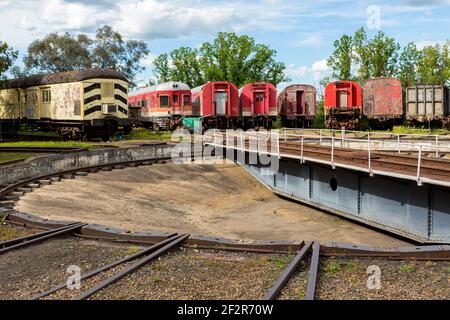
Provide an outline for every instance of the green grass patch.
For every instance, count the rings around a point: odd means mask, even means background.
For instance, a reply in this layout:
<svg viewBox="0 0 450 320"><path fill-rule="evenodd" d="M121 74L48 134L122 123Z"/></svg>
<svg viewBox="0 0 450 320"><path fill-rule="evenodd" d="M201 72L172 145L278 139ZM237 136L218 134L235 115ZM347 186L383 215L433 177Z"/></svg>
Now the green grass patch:
<svg viewBox="0 0 450 320"><path fill-rule="evenodd" d="M171 132L167 131L156 131L143 128L138 128L133 130L130 134L125 136L126 141L127 140L152 140L163 141L167 141L171 140Z"/></svg>
<svg viewBox="0 0 450 320"><path fill-rule="evenodd" d="M31 157L35 154L27 153L5 153L0 152L0 164L10 162L12 161L23 160Z"/></svg>
<svg viewBox="0 0 450 320"><path fill-rule="evenodd" d="M270 258L270 261L274 264L276 268L281 269L283 269L287 267L290 262L292 258L291 256L287 256L283 257L276 257Z"/></svg>
<svg viewBox="0 0 450 320"><path fill-rule="evenodd" d="M429 134L438 135L445 135L449 132L445 129L429 129L416 127L400 126L394 126L392 132L392 133L397 134L423 134L425 135Z"/></svg>
<svg viewBox="0 0 450 320"><path fill-rule="evenodd" d="M138 246L131 246L127 248L126 253L127 256L133 255L141 251L142 249Z"/></svg>
<svg viewBox="0 0 450 320"><path fill-rule="evenodd" d="M77 148L90 149L94 146L90 143L71 141L22 141L18 142L14 142L0 143L0 152L2 147L26 147L47 148Z"/></svg>
<svg viewBox="0 0 450 320"><path fill-rule="evenodd" d="M330 262L327 262L324 268L324 271L327 273L325 274L331 275L333 276L338 274L342 269L339 263L332 261L328 261Z"/></svg>
<svg viewBox="0 0 450 320"><path fill-rule="evenodd" d="M359 269L359 265L352 261L347 261L349 262L345 262L344 265L347 270L351 272L357 271Z"/></svg>
<svg viewBox="0 0 450 320"><path fill-rule="evenodd" d="M416 265L413 263L405 263L401 265L400 266L400 271L404 273L412 273L416 271Z"/></svg>
<svg viewBox="0 0 450 320"><path fill-rule="evenodd" d="M0 225L0 241L7 241L21 236L23 235L19 232L13 229L3 226Z"/></svg>
<svg viewBox="0 0 450 320"><path fill-rule="evenodd" d="M18 135L28 136L45 137L50 137L59 138L58 134L56 132L50 131L18 131Z"/></svg>

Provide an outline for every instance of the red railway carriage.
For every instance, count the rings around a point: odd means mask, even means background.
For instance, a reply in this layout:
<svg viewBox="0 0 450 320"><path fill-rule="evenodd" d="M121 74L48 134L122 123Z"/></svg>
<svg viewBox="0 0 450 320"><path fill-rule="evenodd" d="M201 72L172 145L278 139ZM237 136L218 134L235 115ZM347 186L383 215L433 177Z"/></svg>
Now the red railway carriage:
<svg viewBox="0 0 450 320"><path fill-rule="evenodd" d="M315 87L307 84L293 84L285 88L278 97L278 106L280 115L284 126L293 127L309 127L313 121L316 114L317 107L316 102L316 97L317 91Z"/></svg>
<svg viewBox="0 0 450 320"><path fill-rule="evenodd" d="M239 90L240 94L240 103L242 114L242 116L246 117L269 116L277 116L277 109L276 100L277 90L275 86L270 83L261 82L257 83L251 83L246 85Z"/></svg>
<svg viewBox="0 0 450 320"><path fill-rule="evenodd" d="M325 90L325 95L324 104L326 120L326 127L331 128L339 128L344 127L348 129L357 129L359 126L359 122L362 111L362 90L358 83L351 81L343 80L341 81L336 81L328 84Z"/></svg>
<svg viewBox="0 0 450 320"><path fill-rule="evenodd" d="M259 82L257 83L251 83L246 85L239 90L241 115L243 118L246 127L256 127L261 126L268 127L271 125L272 119L277 117L277 89L272 83Z"/></svg>
<svg viewBox="0 0 450 320"><path fill-rule="evenodd" d="M402 84L399 80L394 78L380 77L381 78L368 79L363 86L363 107L364 116L370 120L372 125L380 124L391 125L401 121L403 114Z"/></svg>
<svg viewBox="0 0 450 320"><path fill-rule="evenodd" d="M141 88L136 91L130 93L128 98L129 108L134 110L131 113L133 117L137 117L142 124L147 127L153 127L172 128L182 116L192 115L191 92L190 87L186 84L179 82L168 82L153 86Z"/></svg>
<svg viewBox="0 0 450 320"><path fill-rule="evenodd" d="M239 92L237 86L228 82L209 82L192 90L192 115L195 117L199 117L203 118L203 127L235 127L239 118Z"/></svg>

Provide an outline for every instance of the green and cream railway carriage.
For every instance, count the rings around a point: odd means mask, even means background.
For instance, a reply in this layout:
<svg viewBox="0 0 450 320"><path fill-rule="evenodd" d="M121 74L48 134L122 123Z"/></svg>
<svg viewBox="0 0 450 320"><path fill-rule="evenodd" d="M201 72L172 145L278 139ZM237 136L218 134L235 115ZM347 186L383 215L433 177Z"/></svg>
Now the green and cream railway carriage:
<svg viewBox="0 0 450 320"><path fill-rule="evenodd" d="M59 135L69 138L79 139L89 135L101 135L108 138L121 126L126 132L132 127L128 117L128 108L127 101L128 81L123 75L115 71L95 68L78 71L72 71L18 79L5 82L0 86L0 118L4 128L26 122L48 127L55 129Z"/></svg>

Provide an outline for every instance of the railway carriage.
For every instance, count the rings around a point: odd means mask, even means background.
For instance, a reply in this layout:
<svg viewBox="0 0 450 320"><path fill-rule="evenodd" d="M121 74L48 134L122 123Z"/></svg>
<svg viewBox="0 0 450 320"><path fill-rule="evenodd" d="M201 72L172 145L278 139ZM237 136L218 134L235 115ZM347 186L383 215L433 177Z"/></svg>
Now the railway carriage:
<svg viewBox="0 0 450 320"><path fill-rule="evenodd" d="M2 123L14 123L17 131L17 124L23 123L34 124L41 128L46 127L53 130L65 138L80 139L90 136L102 135L107 140L122 126L126 132L130 130L131 126L128 117L127 95L128 81L123 75L115 71L95 68L78 71L73 71L30 77L7 81L0 86L0 118Z"/></svg>
<svg viewBox="0 0 450 320"><path fill-rule="evenodd" d="M367 80L363 86L363 112L364 118L368 119L371 128L392 128L394 125L401 124L404 114L402 85L400 80L393 78L381 77Z"/></svg>
<svg viewBox="0 0 450 320"><path fill-rule="evenodd" d="M448 87L440 85L419 85L406 88L406 118L409 123L413 125L417 124L422 125L426 125L430 127L437 126L443 126L450 129L450 91Z"/></svg>
<svg viewBox="0 0 450 320"><path fill-rule="evenodd" d="M242 119L240 118L239 103L239 91L236 85L228 82L209 82L192 90L192 117L187 117L183 119L183 125L187 128L192 129L200 126L204 129L211 128L233 128L242 127Z"/></svg>
<svg viewBox="0 0 450 320"><path fill-rule="evenodd" d="M314 86L305 84L293 84L285 88L278 96L278 109L284 126L298 128L310 127L314 119L317 110L316 97L317 91Z"/></svg>
<svg viewBox="0 0 450 320"><path fill-rule="evenodd" d="M156 85L140 88L134 92L130 92L128 99L128 104L131 111L129 118L138 119L141 124L149 128L158 128L173 129L179 122L182 117L192 115L191 94L190 87L186 84L179 82L168 82Z"/></svg>
<svg viewBox="0 0 450 320"><path fill-rule="evenodd" d="M358 83L353 81L342 80L333 82L327 85L325 91L324 106L326 122L325 124L327 128L340 128L344 127L351 130L359 128L360 118L362 114L362 90Z"/></svg>
<svg viewBox="0 0 450 320"><path fill-rule="evenodd" d="M267 128L271 127L272 121L278 116L277 107L277 89L272 83L258 82L256 83L251 83L246 85L239 90L239 99L241 115L243 119L245 127L249 128L262 126Z"/></svg>

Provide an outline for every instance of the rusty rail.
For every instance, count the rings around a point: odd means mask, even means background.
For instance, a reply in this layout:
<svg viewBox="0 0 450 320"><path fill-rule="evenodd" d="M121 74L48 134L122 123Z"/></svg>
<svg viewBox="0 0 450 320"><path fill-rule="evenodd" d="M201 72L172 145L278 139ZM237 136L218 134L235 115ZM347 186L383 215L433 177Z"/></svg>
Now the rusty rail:
<svg viewBox="0 0 450 320"><path fill-rule="evenodd" d="M165 253L176 246L177 246L187 239L190 235L185 234L172 241L163 247L145 257L118 273L102 282L96 286L80 294L75 300L85 300L99 291L116 282L131 273L135 271L144 265Z"/></svg>
<svg viewBox="0 0 450 320"><path fill-rule="evenodd" d="M182 235L178 235L162 241L151 246L135 254L123 258L109 264L101 267L91 272L81 275L80 281L91 278L103 272L113 268L120 265L141 257L148 254L153 252L170 243L182 237ZM67 283L62 283L46 291L31 298L30 300L38 300L45 297L55 293L67 287Z"/></svg>
<svg viewBox="0 0 450 320"><path fill-rule="evenodd" d="M48 231L37 234L10 240L0 243L4 247L0 250L0 254L16 249L21 248L47 240L53 238L75 232L77 230L86 225L86 223L77 223L69 225L64 227Z"/></svg>
<svg viewBox="0 0 450 320"><path fill-rule="evenodd" d="M320 243L317 241L315 241L312 246L312 255L309 274L309 278L305 297L305 300L314 300L315 296L315 292L317 281L318 270L320 251Z"/></svg>
<svg viewBox="0 0 450 320"><path fill-rule="evenodd" d="M292 275L297 269L308 253L311 249L313 242L307 242L302 248L294 258L293 260L289 265L283 272L276 282L269 290L263 300L272 300L276 299L276 298L287 283Z"/></svg>

